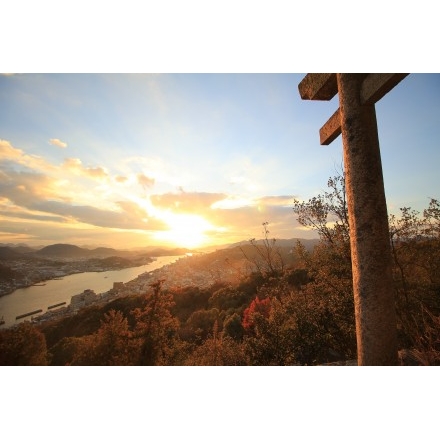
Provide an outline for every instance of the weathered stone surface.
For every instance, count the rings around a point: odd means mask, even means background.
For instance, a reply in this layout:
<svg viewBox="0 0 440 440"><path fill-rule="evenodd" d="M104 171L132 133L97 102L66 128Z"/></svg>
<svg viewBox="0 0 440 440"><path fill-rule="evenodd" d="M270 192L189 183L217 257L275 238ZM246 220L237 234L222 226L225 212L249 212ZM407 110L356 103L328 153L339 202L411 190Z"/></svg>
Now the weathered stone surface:
<svg viewBox="0 0 440 440"><path fill-rule="evenodd" d="M394 73L373 73L368 75L362 74L365 77L362 83L360 94L361 96L361 104L373 104L379 100L409 74L403 73L398 74ZM332 77L328 76L324 77L320 76L314 77L321 74L310 74L307 80L301 88L304 94L303 99L320 99L313 96L323 96L324 99L334 93L334 85L332 82ZM338 109L324 125L320 130L320 145L328 145L341 134L340 115Z"/></svg>
<svg viewBox="0 0 440 440"><path fill-rule="evenodd" d="M338 90L337 85L336 74L332 73L315 73L311 74L307 74L301 82L298 87L301 98L309 100L331 100L336 95Z"/></svg>
<svg viewBox="0 0 440 440"><path fill-rule="evenodd" d="M338 92L340 107L320 130L320 140L322 145L328 145L342 133L343 139L346 186L350 227L350 234L355 302L355 310L359 365L397 365L397 355L396 319L394 305L394 294L392 282L392 265L388 226L388 220L374 104L409 74L307 74L298 87L302 99L319 100L329 100Z"/></svg>
<svg viewBox="0 0 440 440"><path fill-rule="evenodd" d="M407 73L370 73L364 80L362 84L361 91L361 104L373 104L378 101L408 75Z"/></svg>
<svg viewBox="0 0 440 440"><path fill-rule="evenodd" d="M388 220L375 112L374 105L361 105L360 94L363 76L356 74L337 74L344 153L345 174L350 228L350 236L352 259L358 358L358 365L397 365L397 344L391 252L389 239Z"/></svg>
<svg viewBox="0 0 440 440"><path fill-rule="evenodd" d="M336 139L341 133L340 113L339 108L330 118L323 127L319 130L320 138L320 145L328 145Z"/></svg>

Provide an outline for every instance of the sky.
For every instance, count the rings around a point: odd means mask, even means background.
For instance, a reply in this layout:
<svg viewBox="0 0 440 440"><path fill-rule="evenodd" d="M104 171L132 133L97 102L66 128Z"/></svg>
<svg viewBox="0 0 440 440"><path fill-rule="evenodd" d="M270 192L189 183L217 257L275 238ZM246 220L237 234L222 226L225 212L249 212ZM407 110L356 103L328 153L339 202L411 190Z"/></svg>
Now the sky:
<svg viewBox="0 0 440 440"><path fill-rule="evenodd" d="M329 146L319 146L319 129L338 107L337 96L329 102L300 100L298 85L305 74L79 74L29 74L0 74L0 242L42 246L60 242L88 246L109 246L123 248L160 245L190 247L217 245L262 237L262 222L268 222L271 238L311 238L315 235L298 224L292 209L294 199L307 200L325 191L328 178L342 171L342 141L340 137ZM440 74L416 74L408 76L376 104L385 188L389 212L398 214L401 207L408 206L420 211L427 207L430 198L440 198L440 148Z"/></svg>
<svg viewBox="0 0 440 440"><path fill-rule="evenodd" d="M325 190L327 179L340 169L343 151L340 137L326 148L319 145L319 129L337 108L337 98L328 103L301 101L297 86L305 74L292 72L413 72L376 105L388 210L397 213L402 205L422 210L433 196L439 198L439 75L422 72L440 72L438 61L438 15L428 0L395 3L372 0L367 4L345 0L308 2L228 0L206 2L201 0L145 2L131 0L108 2L78 0L61 2L16 0L2 4L2 45L1 70L5 72L78 72L72 75L48 74L0 75L0 243L25 243L40 246L58 242L126 247L156 244L201 245L261 237L261 222L268 221L272 235L283 237L311 236L297 226L291 207L293 198L306 200ZM103 417L112 411L115 394L122 401L132 400L145 390L153 422L148 430L162 433L171 409L179 435L193 417L193 409L214 394L221 397L207 405L203 416L229 435L230 425L218 424L218 411L225 408L224 389L238 389L245 398L226 401L244 421L261 409L261 399L278 403L265 408L264 424L243 423L243 433L254 427L257 439L267 434L291 432L291 413L297 414L294 431L308 433L318 410L324 435L343 407L353 428L363 422L358 415L372 412L367 404L378 396L378 385L389 417L382 430L396 435L395 418L407 414L403 437L423 431L428 438L435 430L434 406L429 404L436 379L428 374L383 368L379 370L284 370L274 375L271 370L247 370L237 378L238 370L157 370L147 377L142 370L115 378L115 372L88 369L59 376L65 386L50 388L54 378L41 377L47 370L28 370L6 385L8 399L26 405L17 389L44 383L43 408L55 414L70 404L77 406L77 399L63 398L83 390L84 383L98 395L107 397L109 378L113 383L112 398L90 400L90 414L104 407ZM123 408L117 423L109 425L109 434L138 430L131 405L125 418ZM178 75L87 75L80 72L185 72ZM33 405L27 413L37 422L43 417ZM316 396L331 396L338 404L330 406ZM206 438L205 429L195 433L191 424L192 438ZM14 412L9 414L10 426L21 423ZM271 387L254 387L263 378ZM284 406L285 396L297 396ZM230 72L261 72L239 75Z"/></svg>

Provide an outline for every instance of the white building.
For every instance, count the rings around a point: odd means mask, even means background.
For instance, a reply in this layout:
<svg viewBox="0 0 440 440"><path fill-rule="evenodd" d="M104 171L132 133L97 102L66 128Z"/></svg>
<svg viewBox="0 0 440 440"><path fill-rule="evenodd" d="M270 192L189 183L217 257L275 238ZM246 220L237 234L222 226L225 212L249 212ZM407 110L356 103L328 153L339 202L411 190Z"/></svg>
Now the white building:
<svg viewBox="0 0 440 440"><path fill-rule="evenodd" d="M83 307L87 306L91 304L97 300L97 296L95 292L94 291L90 289L86 289L83 293L78 294L71 297L70 307L71 307L73 311L76 311Z"/></svg>

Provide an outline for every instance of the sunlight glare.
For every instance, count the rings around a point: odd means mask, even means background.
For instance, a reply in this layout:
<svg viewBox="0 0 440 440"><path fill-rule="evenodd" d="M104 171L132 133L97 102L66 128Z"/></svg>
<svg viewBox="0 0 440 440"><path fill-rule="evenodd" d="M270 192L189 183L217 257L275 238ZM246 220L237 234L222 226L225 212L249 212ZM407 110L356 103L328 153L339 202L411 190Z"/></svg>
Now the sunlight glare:
<svg viewBox="0 0 440 440"><path fill-rule="evenodd" d="M175 214L167 211L163 216L164 221L169 225L170 229L166 231L160 231L155 234L155 238L171 242L177 246L189 248L194 248L199 247L207 242L208 239L205 233L206 231L215 229L209 222L199 215L187 214Z"/></svg>

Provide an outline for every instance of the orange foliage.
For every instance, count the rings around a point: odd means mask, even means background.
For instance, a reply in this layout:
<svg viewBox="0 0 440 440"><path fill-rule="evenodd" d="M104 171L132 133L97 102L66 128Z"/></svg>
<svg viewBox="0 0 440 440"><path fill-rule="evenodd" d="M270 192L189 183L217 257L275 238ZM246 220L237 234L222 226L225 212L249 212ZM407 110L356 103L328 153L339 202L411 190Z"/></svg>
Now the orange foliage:
<svg viewBox="0 0 440 440"><path fill-rule="evenodd" d="M245 330L250 330L254 328L255 322L255 315L258 314L262 316L267 319L269 317L271 306L269 297L264 299L260 300L257 296L251 303L248 308L245 309L243 315L243 320L242 325Z"/></svg>

